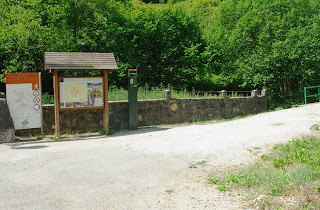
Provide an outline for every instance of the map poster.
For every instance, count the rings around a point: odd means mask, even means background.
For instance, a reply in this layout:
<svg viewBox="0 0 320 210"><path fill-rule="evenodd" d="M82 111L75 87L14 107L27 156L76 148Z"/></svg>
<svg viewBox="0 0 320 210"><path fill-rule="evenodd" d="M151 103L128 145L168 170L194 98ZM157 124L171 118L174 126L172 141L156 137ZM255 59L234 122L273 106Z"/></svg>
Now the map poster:
<svg viewBox="0 0 320 210"><path fill-rule="evenodd" d="M40 73L9 73L5 75L6 79L6 92L7 102L14 125L15 130L27 129L36 128L41 128L42 116L41 90L40 83Z"/></svg>
<svg viewBox="0 0 320 210"><path fill-rule="evenodd" d="M103 107L103 88L102 77L90 77L86 78L60 78L60 108L76 108L97 107Z"/></svg>

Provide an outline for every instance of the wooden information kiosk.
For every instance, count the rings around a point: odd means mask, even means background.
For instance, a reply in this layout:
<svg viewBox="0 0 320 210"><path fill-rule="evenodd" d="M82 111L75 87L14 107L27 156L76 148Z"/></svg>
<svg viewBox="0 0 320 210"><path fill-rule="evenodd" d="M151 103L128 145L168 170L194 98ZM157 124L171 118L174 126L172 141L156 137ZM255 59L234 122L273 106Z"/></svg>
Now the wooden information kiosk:
<svg viewBox="0 0 320 210"><path fill-rule="evenodd" d="M45 52L45 63L44 68L53 73L54 102L55 124L55 133L60 135L59 116L59 111L62 111L70 109L76 110L87 109L103 109L103 127L108 134L109 130L109 117L108 94L108 73L113 69L118 69L115 58L113 53L95 53L73 52ZM92 76L84 77L58 77L58 70L103 70L103 76L97 77Z"/></svg>

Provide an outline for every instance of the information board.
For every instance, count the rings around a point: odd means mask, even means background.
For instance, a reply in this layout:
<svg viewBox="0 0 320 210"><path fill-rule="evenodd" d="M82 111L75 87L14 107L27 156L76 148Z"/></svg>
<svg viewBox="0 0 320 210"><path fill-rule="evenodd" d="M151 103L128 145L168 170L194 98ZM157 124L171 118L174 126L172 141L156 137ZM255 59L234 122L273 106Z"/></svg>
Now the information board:
<svg viewBox="0 0 320 210"><path fill-rule="evenodd" d="M75 108L98 107L103 107L103 88L102 77L90 77L86 78L59 78L60 84L60 108Z"/></svg>
<svg viewBox="0 0 320 210"><path fill-rule="evenodd" d="M40 83L41 79L40 73L9 73L5 75L6 79L6 96L8 105L15 129L16 130L35 128L41 128L42 114L41 91Z"/></svg>

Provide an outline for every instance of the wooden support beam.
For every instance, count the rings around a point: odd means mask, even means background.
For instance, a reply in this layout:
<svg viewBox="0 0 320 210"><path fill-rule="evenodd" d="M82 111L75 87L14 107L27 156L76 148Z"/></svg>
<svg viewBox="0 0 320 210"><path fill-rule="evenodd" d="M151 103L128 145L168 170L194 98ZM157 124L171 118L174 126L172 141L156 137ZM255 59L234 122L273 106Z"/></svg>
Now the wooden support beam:
<svg viewBox="0 0 320 210"><path fill-rule="evenodd" d="M104 94L103 101L103 127L106 131L106 134L109 134L109 113L108 96L108 72L110 72L110 70L103 70L103 90Z"/></svg>
<svg viewBox="0 0 320 210"><path fill-rule="evenodd" d="M55 134L60 134L59 117L59 87L58 74L58 70L54 69L53 72L53 79L54 97L54 105L55 123Z"/></svg>

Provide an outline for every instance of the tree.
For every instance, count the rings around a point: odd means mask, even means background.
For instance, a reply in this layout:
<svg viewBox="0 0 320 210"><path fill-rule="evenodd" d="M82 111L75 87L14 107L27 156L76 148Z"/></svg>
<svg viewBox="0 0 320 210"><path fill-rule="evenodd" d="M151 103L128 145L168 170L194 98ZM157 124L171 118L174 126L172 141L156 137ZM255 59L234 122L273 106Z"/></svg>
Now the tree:
<svg viewBox="0 0 320 210"><path fill-rule="evenodd" d="M175 7L167 7L160 9L153 9L145 8L131 14L129 29L130 37L130 42L128 46L128 54L126 62L139 69L140 84L147 84L151 86L166 85L170 84L178 88L193 87L196 83L196 79L204 74L204 62L202 56L205 51L205 45L198 22L192 17L179 8Z"/></svg>
<svg viewBox="0 0 320 210"><path fill-rule="evenodd" d="M1 22L0 33L0 70L1 68L0 82L5 82L4 74L12 72L27 72L38 71L43 66L41 43L45 38L43 35L43 30L41 26L41 20L37 14L32 9L36 1L19 2L13 1L1 1L0 6L0 18Z"/></svg>
<svg viewBox="0 0 320 210"><path fill-rule="evenodd" d="M230 0L225 2L220 6L216 21L215 34L213 43L221 59L220 64L221 71L236 75L237 80L242 80L242 86L250 88L256 88L267 87L269 93L270 103L289 103L302 101L303 87L307 85L312 84L315 79L319 79L319 68L317 64L319 61L318 50L320 38L318 31L319 21L318 9L320 5L317 1L284 0L280 1L247 0L243 1Z"/></svg>

